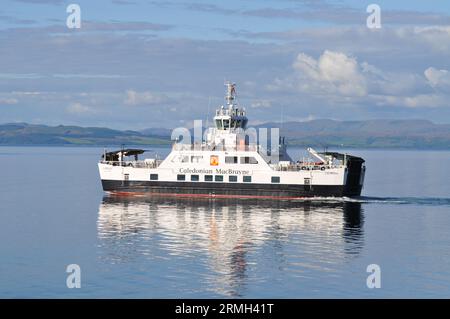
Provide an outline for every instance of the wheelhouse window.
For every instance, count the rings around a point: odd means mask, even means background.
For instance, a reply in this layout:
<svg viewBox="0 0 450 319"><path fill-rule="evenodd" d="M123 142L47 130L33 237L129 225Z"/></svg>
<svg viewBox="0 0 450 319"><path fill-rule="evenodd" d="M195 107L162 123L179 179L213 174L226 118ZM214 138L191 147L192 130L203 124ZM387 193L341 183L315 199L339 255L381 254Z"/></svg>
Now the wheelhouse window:
<svg viewBox="0 0 450 319"><path fill-rule="evenodd" d="M240 164L258 164L258 162L255 157L241 157L240 160Z"/></svg>
<svg viewBox="0 0 450 319"><path fill-rule="evenodd" d="M150 174L150 180L158 180L158 174Z"/></svg>
<svg viewBox="0 0 450 319"><path fill-rule="evenodd" d="M177 181L185 181L186 176L183 174L178 174L177 177Z"/></svg>
<svg viewBox="0 0 450 319"><path fill-rule="evenodd" d="M230 164L237 164L238 162L238 157L236 156L226 156L225 159L225 163Z"/></svg>
<svg viewBox="0 0 450 319"><path fill-rule="evenodd" d="M211 175L205 175L204 178L205 182L209 182L213 181L213 176Z"/></svg>
<svg viewBox="0 0 450 319"><path fill-rule="evenodd" d="M237 182L237 176L232 175L230 176L229 177L229 182Z"/></svg>
<svg viewBox="0 0 450 319"><path fill-rule="evenodd" d="M195 181L195 182L199 181L199 175L191 175L191 181Z"/></svg>
<svg viewBox="0 0 450 319"><path fill-rule="evenodd" d="M230 120L226 119L224 119L223 122L223 126L224 130L228 130L230 127Z"/></svg>
<svg viewBox="0 0 450 319"><path fill-rule="evenodd" d="M250 176L243 176L243 182L250 183L252 182L252 177Z"/></svg>
<svg viewBox="0 0 450 319"><path fill-rule="evenodd" d="M215 175L215 181L218 182L223 182L223 175Z"/></svg>
<svg viewBox="0 0 450 319"><path fill-rule="evenodd" d="M271 179L271 183L280 183L280 177L276 176L272 176Z"/></svg>

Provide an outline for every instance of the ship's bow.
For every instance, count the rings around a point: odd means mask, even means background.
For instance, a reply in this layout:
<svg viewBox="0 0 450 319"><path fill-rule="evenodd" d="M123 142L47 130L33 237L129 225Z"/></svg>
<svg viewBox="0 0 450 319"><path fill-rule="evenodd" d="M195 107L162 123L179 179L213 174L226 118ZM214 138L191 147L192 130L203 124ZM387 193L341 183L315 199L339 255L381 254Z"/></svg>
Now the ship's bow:
<svg viewBox="0 0 450 319"><path fill-rule="evenodd" d="M353 156L348 156L347 161L346 170L347 168L347 173L345 185L344 190L344 196L360 196L362 189L364 181L365 173L365 160L359 157Z"/></svg>

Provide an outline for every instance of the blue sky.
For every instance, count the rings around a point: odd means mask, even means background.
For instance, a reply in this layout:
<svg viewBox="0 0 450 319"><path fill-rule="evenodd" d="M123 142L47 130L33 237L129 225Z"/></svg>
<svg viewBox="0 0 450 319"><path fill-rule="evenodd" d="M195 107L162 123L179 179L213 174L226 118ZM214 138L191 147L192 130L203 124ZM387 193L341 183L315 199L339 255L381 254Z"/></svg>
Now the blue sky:
<svg viewBox="0 0 450 319"><path fill-rule="evenodd" d="M354 120L382 118L410 118L431 120L438 123L450 123L450 1L411 1L239 0L224 1L178 0L161 1L121 0L80 1L49 0L3 0L0 9L0 123L23 122L54 125L67 124L133 129L189 125L195 119L206 119L207 113L223 102L224 79L237 82L239 102L246 108L252 123L285 120L300 121L319 118ZM69 30L66 26L66 6L75 2L81 6L81 29ZM366 25L366 7L373 2L381 7L381 29L368 29Z"/></svg>

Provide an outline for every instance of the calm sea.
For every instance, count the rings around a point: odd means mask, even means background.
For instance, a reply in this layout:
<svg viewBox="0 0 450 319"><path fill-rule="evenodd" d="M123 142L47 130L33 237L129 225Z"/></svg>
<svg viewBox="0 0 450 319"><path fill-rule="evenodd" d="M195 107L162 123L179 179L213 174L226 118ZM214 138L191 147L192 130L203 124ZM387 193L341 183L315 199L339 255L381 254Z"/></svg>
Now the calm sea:
<svg viewBox="0 0 450 319"><path fill-rule="evenodd" d="M60 147L0 147L0 298L35 297L201 298L230 297L260 298L355 297L450 297L450 152L428 151L350 151L366 159L367 171L363 197L357 200L335 199L289 202L238 200L209 200L133 199L108 197L102 192L96 165L102 148ZM66 284L68 264L78 264L81 270L81 288L68 289ZM370 263L380 266L381 288L368 289L366 282ZM299 156L300 150L290 150L291 155ZM155 149L163 156L169 149Z"/></svg>

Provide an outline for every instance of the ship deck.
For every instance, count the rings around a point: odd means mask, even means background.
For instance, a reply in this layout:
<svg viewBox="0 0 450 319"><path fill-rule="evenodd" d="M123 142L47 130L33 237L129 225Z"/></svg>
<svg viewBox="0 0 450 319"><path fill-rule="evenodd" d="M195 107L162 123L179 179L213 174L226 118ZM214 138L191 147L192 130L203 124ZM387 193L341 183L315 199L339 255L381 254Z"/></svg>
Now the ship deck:
<svg viewBox="0 0 450 319"><path fill-rule="evenodd" d="M287 171L316 170L320 170L335 169L342 168L344 165L328 165L320 163L306 163L298 162L300 163L282 164L269 164L270 168L275 171ZM157 169L162 162L162 160L149 161L143 160L139 160L137 161L100 161L100 163L115 166L129 167L147 169Z"/></svg>

